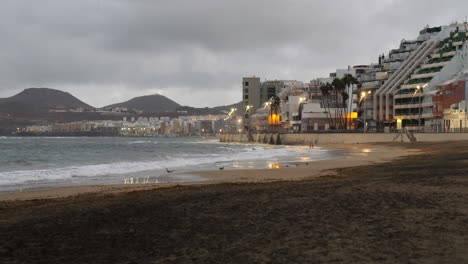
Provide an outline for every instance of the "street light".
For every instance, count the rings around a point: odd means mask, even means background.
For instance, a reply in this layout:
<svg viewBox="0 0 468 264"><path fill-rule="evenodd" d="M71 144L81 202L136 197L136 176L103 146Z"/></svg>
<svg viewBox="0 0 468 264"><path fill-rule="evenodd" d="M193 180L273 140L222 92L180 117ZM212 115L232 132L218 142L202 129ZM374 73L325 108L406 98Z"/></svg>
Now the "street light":
<svg viewBox="0 0 468 264"><path fill-rule="evenodd" d="M371 91L366 92L362 91L361 94L361 96L360 101L364 100L364 107L363 111L364 119L364 132L365 134L367 130L366 113L366 102L365 98L366 96L371 94Z"/></svg>
<svg viewBox="0 0 468 264"><path fill-rule="evenodd" d="M411 100L411 104L412 104L414 97L419 91L420 95L419 98L418 115L419 113L418 122L418 130L422 129L421 128L421 125L422 109L421 99L422 91L428 84L427 83L422 86L418 85L417 86L415 92L414 92Z"/></svg>
<svg viewBox="0 0 468 264"><path fill-rule="evenodd" d="M245 107L247 115L245 117L244 122L245 120L244 129L249 132L250 128L250 109L254 106L250 105L249 105L245 106Z"/></svg>

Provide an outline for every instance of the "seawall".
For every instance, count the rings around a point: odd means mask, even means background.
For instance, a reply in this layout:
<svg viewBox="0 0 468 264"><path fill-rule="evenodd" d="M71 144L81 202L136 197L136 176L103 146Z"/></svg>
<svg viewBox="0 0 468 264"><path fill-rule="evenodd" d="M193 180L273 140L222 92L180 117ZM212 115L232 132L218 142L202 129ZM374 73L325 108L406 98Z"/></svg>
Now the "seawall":
<svg viewBox="0 0 468 264"><path fill-rule="evenodd" d="M397 142L427 142L450 141L457 141L468 140L468 133L416 133L412 134L388 133L318 133L314 134L252 134L254 141L251 143L278 144L292 145L303 144L307 145L314 144L347 144ZM220 142L249 142L248 138L246 134L224 134L220 136Z"/></svg>

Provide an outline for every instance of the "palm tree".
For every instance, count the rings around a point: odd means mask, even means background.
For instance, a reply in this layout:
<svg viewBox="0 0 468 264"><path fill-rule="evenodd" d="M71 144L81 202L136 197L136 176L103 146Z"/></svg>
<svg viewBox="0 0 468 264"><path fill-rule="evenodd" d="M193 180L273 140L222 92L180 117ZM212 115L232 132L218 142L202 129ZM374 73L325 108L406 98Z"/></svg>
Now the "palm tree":
<svg viewBox="0 0 468 264"><path fill-rule="evenodd" d="M346 74L342 79L348 89L353 85L358 85L359 83L359 82L354 76L350 74ZM351 90L351 96L349 105L348 110L347 112L350 113L352 112L352 103L354 99L353 97L353 93ZM347 128L350 121L348 118L346 118L345 123L345 127Z"/></svg>
<svg viewBox="0 0 468 264"><path fill-rule="evenodd" d="M349 96L348 95L346 91L346 86L345 82L341 79L339 78L335 78L332 83L334 93L333 97L335 105L335 116L336 124L337 124L336 128L341 129L343 128L344 124L343 119L344 121L343 115L345 111L346 107L346 102Z"/></svg>
<svg viewBox="0 0 468 264"><path fill-rule="evenodd" d="M333 123L333 119L332 119L330 110L331 104L331 93L333 89L333 87L330 83L320 84L320 88L322 95L322 105L324 109L325 107L327 118L332 127L334 126Z"/></svg>

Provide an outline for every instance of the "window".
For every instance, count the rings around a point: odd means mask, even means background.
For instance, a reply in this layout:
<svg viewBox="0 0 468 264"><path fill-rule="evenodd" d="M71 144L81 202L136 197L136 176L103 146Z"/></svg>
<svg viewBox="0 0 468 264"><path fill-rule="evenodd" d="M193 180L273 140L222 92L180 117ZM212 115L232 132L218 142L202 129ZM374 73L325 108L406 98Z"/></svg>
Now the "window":
<svg viewBox="0 0 468 264"><path fill-rule="evenodd" d="M245 90L244 88L244 93L246 93L247 94L249 90L247 87Z"/></svg>
<svg viewBox="0 0 468 264"><path fill-rule="evenodd" d="M245 118L248 119L249 117L249 115L247 114L245 114Z"/></svg>
<svg viewBox="0 0 468 264"><path fill-rule="evenodd" d="M249 86L249 82L247 80L245 83L244 81L244 86Z"/></svg>
<svg viewBox="0 0 468 264"><path fill-rule="evenodd" d="M248 97L248 95L247 93L244 97L244 99L246 99L247 101Z"/></svg>

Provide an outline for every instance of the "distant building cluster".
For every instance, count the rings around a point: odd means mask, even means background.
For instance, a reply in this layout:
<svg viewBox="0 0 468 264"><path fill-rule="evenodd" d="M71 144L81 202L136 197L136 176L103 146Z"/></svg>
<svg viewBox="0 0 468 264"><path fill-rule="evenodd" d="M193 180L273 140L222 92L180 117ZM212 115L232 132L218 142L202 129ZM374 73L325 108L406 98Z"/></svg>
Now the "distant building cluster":
<svg viewBox="0 0 468 264"><path fill-rule="evenodd" d="M377 62L363 65L349 66L345 69L338 69L327 77L317 78L307 82L292 80L269 80L261 81L259 77L245 77L242 81L242 94L243 106L242 113L244 130L270 132L278 131L296 133L335 129L342 130L387 131L402 129L439 132L467 131L468 89L468 23L456 23L446 26L424 28L414 40L402 40L399 47L391 50L386 54L379 54Z"/></svg>
<svg viewBox="0 0 468 264"><path fill-rule="evenodd" d="M81 121L65 123L59 123L47 125L39 125L29 126L22 128L17 128L16 134L50 134L71 135L75 134L80 135L103 135L126 136L197 136L212 135L220 133L240 133L242 130L242 120L235 115L236 110L232 109L230 113L225 115L186 116L181 116L177 118L163 117L124 117L119 121L108 120L96 121Z"/></svg>
<svg viewBox="0 0 468 264"><path fill-rule="evenodd" d="M135 113L139 114L143 113L143 111L134 109L129 109L125 107L115 107L95 108L89 108L79 107L75 109L52 109L48 111L51 112L71 112L80 113L87 112L108 113Z"/></svg>

